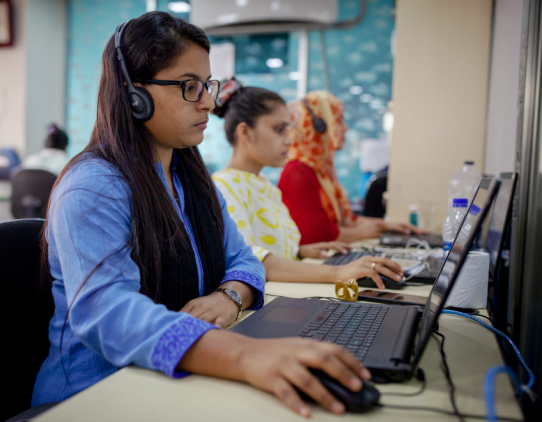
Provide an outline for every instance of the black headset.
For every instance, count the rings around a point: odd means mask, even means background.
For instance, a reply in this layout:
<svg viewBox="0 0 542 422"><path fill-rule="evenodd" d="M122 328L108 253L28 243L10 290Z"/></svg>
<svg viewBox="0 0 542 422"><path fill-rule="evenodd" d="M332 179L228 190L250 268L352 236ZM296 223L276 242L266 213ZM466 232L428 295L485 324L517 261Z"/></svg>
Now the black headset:
<svg viewBox="0 0 542 422"><path fill-rule="evenodd" d="M312 110L309 105L306 99L302 99L303 104L304 104L312 118L313 122L313 126L316 132L320 134L321 134L325 133L327 129L327 125L325 121L322 119L317 117Z"/></svg>
<svg viewBox="0 0 542 422"><path fill-rule="evenodd" d="M154 104L151 96L145 88L134 86L128 72L121 49L122 47L122 39L123 31L130 21L129 21L117 26L115 33L115 48L117 52L117 56L122 73L127 86L128 96L133 117L138 120L145 121L149 120L153 116L154 110Z"/></svg>

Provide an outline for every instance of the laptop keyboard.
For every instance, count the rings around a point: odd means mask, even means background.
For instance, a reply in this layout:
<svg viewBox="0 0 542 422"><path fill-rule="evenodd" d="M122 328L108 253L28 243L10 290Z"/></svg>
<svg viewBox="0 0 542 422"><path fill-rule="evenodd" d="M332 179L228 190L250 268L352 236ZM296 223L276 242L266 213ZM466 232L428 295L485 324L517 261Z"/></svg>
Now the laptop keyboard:
<svg viewBox="0 0 542 422"><path fill-rule="evenodd" d="M332 343L342 346L361 361L364 360L390 308L389 306L373 306L366 304L352 304L337 302L331 302L300 332L299 337Z"/></svg>
<svg viewBox="0 0 542 422"><path fill-rule="evenodd" d="M331 257L326 259L323 264L330 265L344 265L354 261L362 257L367 256L380 256L382 253L371 250L372 251L366 251L350 252L346 254L342 254L338 253Z"/></svg>

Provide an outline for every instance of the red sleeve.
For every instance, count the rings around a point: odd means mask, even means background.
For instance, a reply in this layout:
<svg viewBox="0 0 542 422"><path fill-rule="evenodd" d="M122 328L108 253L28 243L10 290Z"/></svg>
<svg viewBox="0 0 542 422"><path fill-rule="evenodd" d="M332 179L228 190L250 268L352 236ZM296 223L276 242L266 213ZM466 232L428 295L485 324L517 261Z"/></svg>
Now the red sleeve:
<svg viewBox="0 0 542 422"><path fill-rule="evenodd" d="M339 235L339 227L331 221L329 219L322 205L319 192L321 188L314 170L305 164L297 161L292 161L285 166L278 184L279 189L282 191L283 201L289 210L291 216L298 227L301 234L300 245L336 240Z"/></svg>

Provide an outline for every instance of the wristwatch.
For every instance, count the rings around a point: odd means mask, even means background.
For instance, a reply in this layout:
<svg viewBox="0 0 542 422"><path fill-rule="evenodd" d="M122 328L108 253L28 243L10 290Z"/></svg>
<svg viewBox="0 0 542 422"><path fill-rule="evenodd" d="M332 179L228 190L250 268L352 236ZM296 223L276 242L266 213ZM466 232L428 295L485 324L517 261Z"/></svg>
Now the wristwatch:
<svg viewBox="0 0 542 422"><path fill-rule="evenodd" d="M238 313L236 319L237 320L238 320L241 314L243 309L242 306L242 302L241 298L238 293L231 289L225 288L218 288L214 291L216 292L220 292L225 294L231 301L235 303L238 308Z"/></svg>

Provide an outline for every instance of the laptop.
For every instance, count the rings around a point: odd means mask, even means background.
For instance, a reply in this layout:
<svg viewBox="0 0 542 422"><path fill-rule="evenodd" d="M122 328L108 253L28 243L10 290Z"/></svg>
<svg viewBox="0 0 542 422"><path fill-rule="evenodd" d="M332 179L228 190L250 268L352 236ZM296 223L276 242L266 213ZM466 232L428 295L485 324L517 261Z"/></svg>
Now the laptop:
<svg viewBox="0 0 542 422"><path fill-rule="evenodd" d="M412 239L416 239L418 242L417 243L427 242L431 248L443 248L443 242L442 235L433 233L416 235L417 234L404 234L392 231L387 231L382 234L380 238L380 245L387 247L407 247L407 243Z"/></svg>
<svg viewBox="0 0 542 422"><path fill-rule="evenodd" d="M496 193L499 182L494 178L483 178L473 201L466 214L446 260L442 265L440 273L424 306L384 305L353 302L322 301L318 299L296 299L280 297L274 300L235 326L231 330L254 338L274 338L295 336L338 344L346 348L370 369L375 380L399 382L412 377L418 364L443 307Z"/></svg>
<svg viewBox="0 0 542 422"><path fill-rule="evenodd" d="M510 224L511 218L512 204L516 186L517 178L517 173L501 173L500 178L500 186L494 202L490 216L489 226L485 243L485 251L489 254L490 260L490 266L489 270L490 278L490 283L495 282L496 274L501 262L506 231Z"/></svg>
<svg viewBox="0 0 542 422"><path fill-rule="evenodd" d="M492 283L494 279L501 262L504 239L503 234L508 226L511 219L511 210L515 189L517 177L517 173L502 173L500 176L500 186L490 213L488 213L489 221L489 227L484 248L490 257L489 282ZM414 275L411 279L412 282L428 283L433 284L440 272L442 265L442 257L430 256L424 259L425 268ZM327 259L323 264L332 265L344 265L365 255L391 257L387 254L377 250L355 252L343 255L337 254Z"/></svg>
<svg viewBox="0 0 542 422"><path fill-rule="evenodd" d="M509 249L512 207L517 181L517 173L504 173L500 174L501 184L491 214L485 244L485 251L489 253L490 260L489 283L489 292L488 297L491 308L490 314L500 330L506 331L511 328L509 315L513 309L513 286L509 279ZM506 354L506 345L504 349Z"/></svg>

